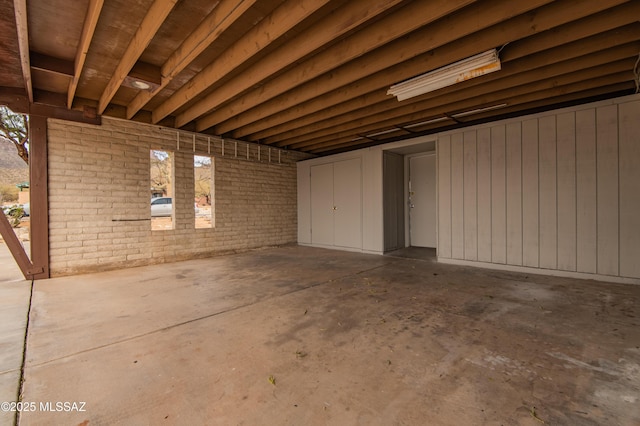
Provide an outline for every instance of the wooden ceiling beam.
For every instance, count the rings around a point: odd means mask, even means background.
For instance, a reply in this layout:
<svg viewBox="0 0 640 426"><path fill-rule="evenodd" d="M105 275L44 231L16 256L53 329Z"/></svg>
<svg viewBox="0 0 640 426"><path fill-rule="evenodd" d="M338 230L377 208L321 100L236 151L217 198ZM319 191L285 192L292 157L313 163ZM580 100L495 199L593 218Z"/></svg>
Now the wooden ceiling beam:
<svg viewBox="0 0 640 426"><path fill-rule="evenodd" d="M64 94L58 94L44 91L36 90L36 99L40 101L46 102L46 104L30 102L24 90L15 88L0 87L0 104L8 106L12 111L22 114L35 115L91 124L101 124L101 117L97 115L95 108L86 107L82 110L69 110L64 105Z"/></svg>
<svg viewBox="0 0 640 426"><path fill-rule="evenodd" d="M0 105L6 106L16 113L24 114L28 114L28 111L30 103L25 89L21 88L0 86Z"/></svg>
<svg viewBox="0 0 640 426"><path fill-rule="evenodd" d="M496 0L489 2L482 2L474 4L456 13L425 26L403 38L390 43L343 66L321 76L296 89L263 103L257 107L238 115L215 127L214 133L223 134L255 121L280 112L343 86L349 85L373 73L387 69L406 60L503 21L525 13L550 2L549 0L538 0L526 2L515 2L507 0ZM383 21L373 25L380 31L384 29ZM429 64L422 72L438 68ZM385 84L390 85L397 82L387 78ZM200 122L209 123L207 116ZM465 58L458 55L454 61ZM413 74L407 76L401 80L417 75ZM242 98L233 103L243 102ZM204 125L198 129L205 130ZM253 95L249 93L245 98Z"/></svg>
<svg viewBox="0 0 640 426"><path fill-rule="evenodd" d="M330 14L285 43L255 64L251 69L244 71L222 86L216 89L194 104L176 117L177 126L181 126L195 119L270 78L274 75L314 52L324 48L326 44L330 43L389 10L401 2L401 0L352 0Z"/></svg>
<svg viewBox="0 0 640 426"><path fill-rule="evenodd" d="M29 47L28 25L26 0L14 0L14 8L20 59L25 90L27 94L29 101L33 102L33 91L30 62Z"/></svg>
<svg viewBox="0 0 640 426"><path fill-rule="evenodd" d="M354 124L348 128L344 127L338 131L315 139L287 146L291 149L299 149L308 150L320 145L331 143L337 140L346 139L356 134L366 134L395 125L402 125L421 121L447 114L452 115L462 112L499 104L513 102L517 98L527 98L537 93L563 86L564 94L571 91L584 90L570 87L576 84L591 80L599 85L606 85L612 83L602 76L613 78L608 66L601 66L554 78L547 79L515 87L498 86L502 88L492 91L487 88L487 92L468 99L459 99L433 107L417 108L413 110L395 111L395 116L373 123L363 122ZM616 82L624 81L624 71L619 71L615 74ZM596 87L595 83L587 88Z"/></svg>
<svg viewBox="0 0 640 426"><path fill-rule="evenodd" d="M214 9L171 55L160 69L161 81L158 87L151 91L142 91L128 104L126 116L129 120L156 95L162 90L195 59L251 7L255 4L256 0L222 0ZM229 67L228 60L223 63Z"/></svg>
<svg viewBox="0 0 640 426"><path fill-rule="evenodd" d="M534 39L545 47L554 45L552 40L562 40L555 35L556 28L562 34L573 35L578 39L637 21L636 17L640 10L640 3L632 2L602 12L602 8L614 6L609 3L602 5L589 4L589 8L577 7L568 14L566 10L562 14L558 14L557 6L551 5L535 11L536 13L519 16L417 56L408 55L409 60L347 85L335 84L337 80L344 81L342 69L317 79L293 92L288 93L269 102L273 104L280 103L288 108L260 120L256 120L233 133L234 137L243 137L250 134L252 140L263 139L287 128L279 128L272 132L271 128L288 124L294 126L309 115L377 90L386 90L391 83L403 80L422 73L426 70L446 65L479 52L510 42L509 49L525 40ZM562 25L570 23L574 19L580 20L571 25L571 31L562 31ZM311 95L303 97L297 94L303 91L311 91ZM326 87L333 91L322 94L317 91ZM540 51L531 46L521 51ZM415 44L421 43L416 36ZM545 31L552 28L555 32Z"/></svg>
<svg viewBox="0 0 640 426"><path fill-rule="evenodd" d="M71 109L79 81L79 80L82 73L89 47L93 38L97 24L105 0L90 0L75 58L73 77L69 85L67 92L67 107Z"/></svg>
<svg viewBox="0 0 640 426"><path fill-rule="evenodd" d="M30 65L32 68L69 77L73 77L74 67L74 62L31 51L30 54Z"/></svg>
<svg viewBox="0 0 640 426"><path fill-rule="evenodd" d="M66 108L66 98L65 94L57 93L52 92L38 89L34 89L34 103L42 104L50 106L57 107Z"/></svg>
<svg viewBox="0 0 640 426"><path fill-rule="evenodd" d="M509 61L521 58L532 53L543 52L560 45L570 43L614 30L618 30L623 27L632 25L636 27L640 26L640 22L637 18L640 14L640 2L632 1L609 7L601 12L584 17L578 15L575 20L541 33L517 41L518 49L506 49L501 56L502 60Z"/></svg>
<svg viewBox="0 0 640 426"><path fill-rule="evenodd" d="M451 17L451 22L446 18L411 34L402 44L395 45L391 43L369 55L351 63L335 72L325 75L305 86L305 90L294 90L282 97L276 98L230 120L215 128L215 133L224 133L258 119L274 114L340 87L352 84L376 71L380 71L402 61L469 35L469 28L475 28L479 22L486 24L500 24L500 31L504 32L507 25L503 20L507 12L513 13L520 7L519 37L508 39L502 34L503 44L568 22L585 13L590 14L602 11L606 6L599 4L588 5L565 2L554 2L528 13L533 7L541 6L541 3L525 2L502 4L495 2L490 4L482 3L477 8L470 7ZM434 69L447 63L440 64L426 64L420 73ZM457 56L450 63L464 58L457 49L449 52ZM399 81L385 81L387 86L417 74L405 74ZM468 56L497 46L493 45L474 52ZM547 22L545 26L531 23L532 21ZM486 45L486 41L479 37L477 41ZM496 11L492 6L499 7ZM622 0L615 0L616 4Z"/></svg>
<svg viewBox="0 0 640 426"><path fill-rule="evenodd" d="M261 21L194 77L186 84L177 90L165 101L152 112L152 121L156 123L181 107L227 75L275 41L281 38L286 33L319 9L327 4L330 0L286 0L266 18ZM251 71L246 71L243 75L247 74Z"/></svg>
<svg viewBox="0 0 640 426"><path fill-rule="evenodd" d="M102 94L98 103L98 113L102 114L126 77L151 41L160 27L175 5L178 0L155 0L140 24L130 43L121 58L110 80Z"/></svg>
<svg viewBox="0 0 640 426"><path fill-rule="evenodd" d="M629 71L633 57L611 64L607 64L558 76L523 84L513 77L510 83L508 78L477 87L468 91L468 97L461 93L457 96L445 97L439 101L432 99L390 111L388 115L381 114L354 121L332 133L311 140L287 145L291 149L309 149L319 144L328 143L336 139L344 138L359 134L367 134L391 126L401 125L427 119L445 114L453 114L482 107L487 105L507 102L516 97L526 97L536 93L562 86L568 91L574 91L583 89L569 89L573 84L589 81L598 82L598 86L610 83L603 76L619 79L615 82L624 81L625 76L629 79Z"/></svg>
<svg viewBox="0 0 640 426"><path fill-rule="evenodd" d="M88 124L99 125L101 124L101 116L97 114L97 110L90 108L84 108L82 111L78 110L70 110L66 108L56 107L50 105L46 105L34 103L29 107L29 114L32 115L43 116L49 118L54 118L68 121L79 122Z"/></svg>
<svg viewBox="0 0 640 426"><path fill-rule="evenodd" d="M137 61L123 81L121 85L127 87L133 88L142 92L146 92L156 89L161 83L161 72L160 67L141 61ZM149 88L144 88L140 87L140 83L146 84Z"/></svg>
<svg viewBox="0 0 640 426"><path fill-rule="evenodd" d="M306 82L407 34L454 12L472 3L477 0L440 0L428 2L419 1L410 3L375 23L354 34L348 40L343 40L318 54L298 66L287 71L262 85L258 90L259 96L251 94L235 101L197 121L196 129L201 130L209 128L233 117ZM226 129L220 129L220 133L225 133Z"/></svg>
<svg viewBox="0 0 640 426"><path fill-rule="evenodd" d="M609 95L610 94L620 94L628 91L634 89L634 84L628 81L571 93L520 103L515 103L510 107L499 110L492 113L473 115L473 122L490 120L495 117L504 117L508 115L519 115L526 114L530 111L543 109L547 110L558 106L576 102L585 99L591 99ZM329 145L323 148L318 148L308 152L320 155L328 155L354 149L363 148L375 144L363 144L356 141L349 141ZM423 135L432 134L442 127L435 125L418 132ZM377 141L375 145L391 142L390 139Z"/></svg>
<svg viewBox="0 0 640 426"><path fill-rule="evenodd" d="M571 69L582 69L611 62L631 56L639 49L640 25L633 25L592 37L586 40L567 44L536 54L519 56L519 60L503 62L503 70L479 78L473 79L399 103L388 97L384 91L376 91L364 96L363 104L367 107L359 106L361 102L347 102L312 115L317 119L311 124L281 133L274 137L266 138L260 142L267 144L288 145L304 139L305 135L335 127L359 117L363 117L372 115L444 95L450 96L455 92L466 91L472 87L503 79L521 73L520 79L548 77L564 73ZM543 67L540 74L536 74L532 71ZM514 46L513 50L520 50L518 46Z"/></svg>

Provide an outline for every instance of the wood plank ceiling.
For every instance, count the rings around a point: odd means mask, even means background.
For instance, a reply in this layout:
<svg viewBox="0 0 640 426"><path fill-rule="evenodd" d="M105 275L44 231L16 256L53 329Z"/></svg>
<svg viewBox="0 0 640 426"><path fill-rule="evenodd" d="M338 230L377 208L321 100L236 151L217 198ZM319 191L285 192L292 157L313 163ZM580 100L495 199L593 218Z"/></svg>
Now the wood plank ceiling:
<svg viewBox="0 0 640 426"><path fill-rule="evenodd" d="M604 0L435 0L431 1L387 0L44 0L7 0L0 2L0 100L26 112L78 119L103 115L141 121L323 155L406 138L473 123L637 92L640 45L640 1ZM502 70L400 102L386 92L391 85L490 49L499 49Z"/></svg>

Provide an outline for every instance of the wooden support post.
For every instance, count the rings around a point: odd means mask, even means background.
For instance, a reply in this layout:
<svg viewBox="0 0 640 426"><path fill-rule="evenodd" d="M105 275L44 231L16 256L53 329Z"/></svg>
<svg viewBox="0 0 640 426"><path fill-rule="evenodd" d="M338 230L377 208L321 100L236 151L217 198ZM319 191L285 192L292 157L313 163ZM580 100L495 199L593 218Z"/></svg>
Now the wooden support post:
<svg viewBox="0 0 640 426"><path fill-rule="evenodd" d="M30 178L30 217L31 239L31 257L34 267L42 272L32 274L34 279L44 279L49 278L49 272L48 193L48 166L47 143L47 117L30 115L29 124Z"/></svg>
<svg viewBox="0 0 640 426"><path fill-rule="evenodd" d="M43 272L40 268L36 271L32 263L29 259L24 249L4 213L0 212L0 233L25 278L28 279L32 279L37 271L37 273Z"/></svg>

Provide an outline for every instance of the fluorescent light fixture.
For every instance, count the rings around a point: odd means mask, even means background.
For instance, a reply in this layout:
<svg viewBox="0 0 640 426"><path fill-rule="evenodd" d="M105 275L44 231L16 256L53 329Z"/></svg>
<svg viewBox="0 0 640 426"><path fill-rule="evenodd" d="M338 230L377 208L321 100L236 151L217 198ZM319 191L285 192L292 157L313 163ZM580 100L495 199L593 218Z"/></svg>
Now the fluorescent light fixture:
<svg viewBox="0 0 640 426"><path fill-rule="evenodd" d="M411 128L429 124L445 121L449 120L451 118L445 117L439 117L441 118L437 118L412 124L403 126L401 127L405 128Z"/></svg>
<svg viewBox="0 0 640 426"><path fill-rule="evenodd" d="M401 129L396 128L392 128L394 129L391 129L374 133L366 135L366 137L371 137L378 136L382 135L399 131Z"/></svg>
<svg viewBox="0 0 640 426"><path fill-rule="evenodd" d="M462 112L454 114L451 116L456 118L471 115L477 114L483 112L489 111L506 107L508 105L505 103L501 104L500 104L482 108Z"/></svg>
<svg viewBox="0 0 640 426"><path fill-rule="evenodd" d="M467 80L500 70L501 66L497 50L493 49L483 53L473 56L413 78L391 86L386 94L395 96L401 101L446 87Z"/></svg>

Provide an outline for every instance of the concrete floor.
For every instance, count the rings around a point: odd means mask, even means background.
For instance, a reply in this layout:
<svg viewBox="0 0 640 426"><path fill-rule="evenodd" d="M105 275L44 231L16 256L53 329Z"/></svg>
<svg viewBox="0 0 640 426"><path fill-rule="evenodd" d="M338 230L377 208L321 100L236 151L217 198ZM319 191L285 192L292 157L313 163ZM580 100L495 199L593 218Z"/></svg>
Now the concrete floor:
<svg viewBox="0 0 640 426"><path fill-rule="evenodd" d="M4 242L0 242L0 375L0 402L17 401L19 389L23 356L24 341L28 315L31 286L31 281L25 281L24 278ZM0 425L15 424L15 412L0 409Z"/></svg>
<svg viewBox="0 0 640 426"><path fill-rule="evenodd" d="M222 257L42 281L35 283L29 330L23 401L38 403L76 403L76 411L37 410L20 414L20 424L145 425L149 424L390 425L615 425L640 425L640 286L615 284L459 267L394 256L376 256L291 246Z"/></svg>

